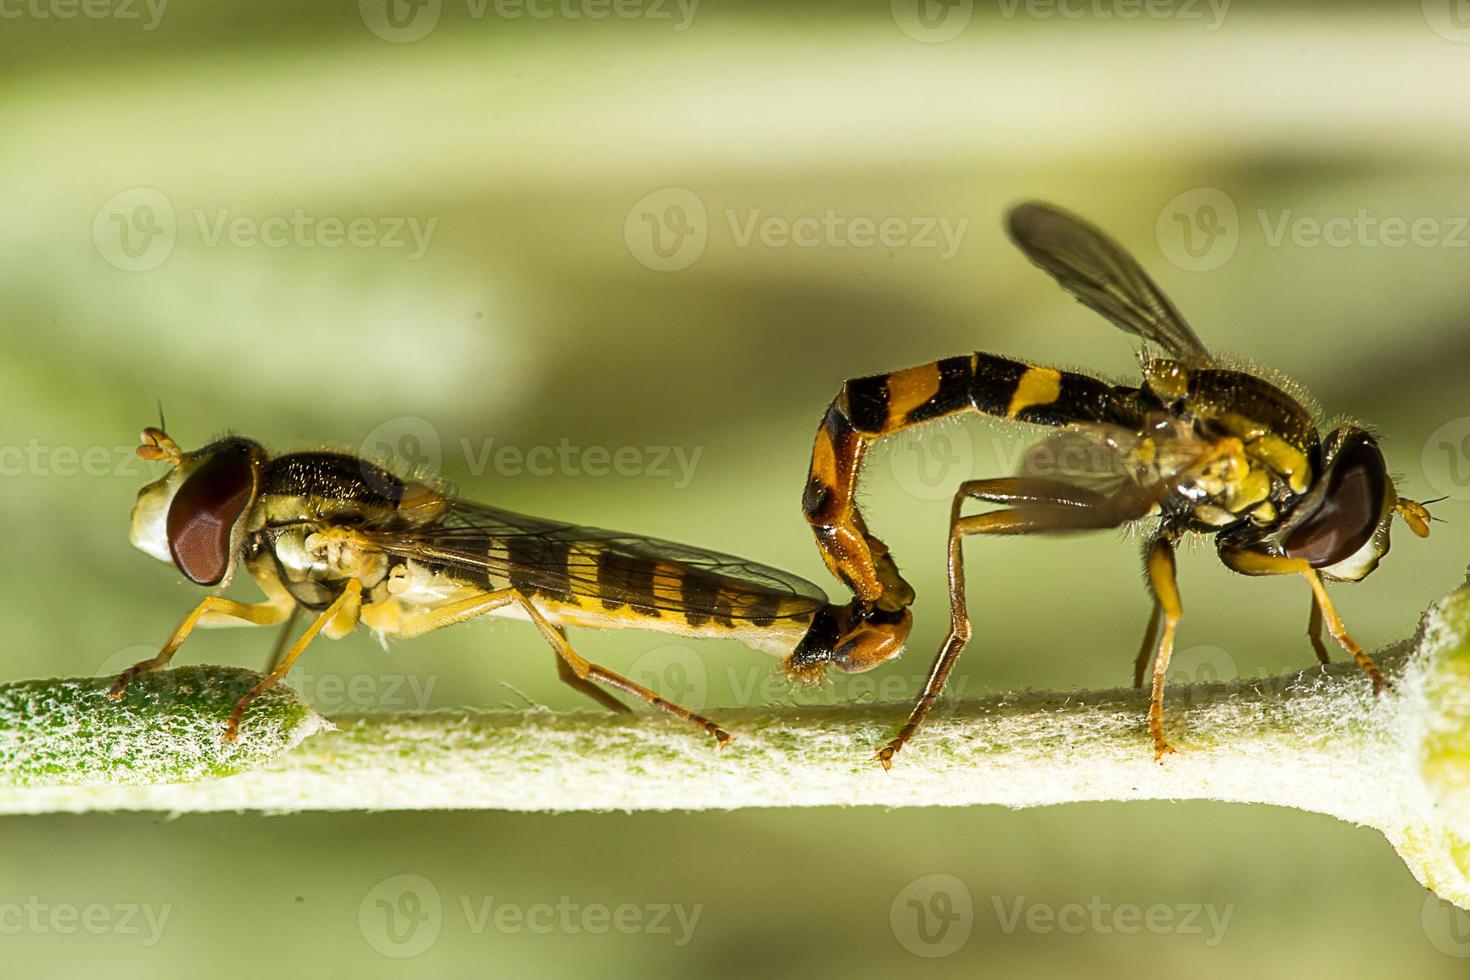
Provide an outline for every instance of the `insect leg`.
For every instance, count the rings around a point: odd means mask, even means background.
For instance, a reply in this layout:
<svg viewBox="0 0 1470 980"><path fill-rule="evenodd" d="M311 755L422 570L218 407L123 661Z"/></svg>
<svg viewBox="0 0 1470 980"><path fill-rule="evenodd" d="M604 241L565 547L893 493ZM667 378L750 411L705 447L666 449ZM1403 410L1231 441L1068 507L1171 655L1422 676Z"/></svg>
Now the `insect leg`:
<svg viewBox="0 0 1470 980"><path fill-rule="evenodd" d="M1146 566L1150 585L1162 620L1163 628L1154 659L1153 680L1148 718L1148 726L1153 742L1156 761L1161 760L1163 755L1175 752L1162 732L1162 707L1166 673L1172 654L1177 626L1182 616L1182 605L1177 587L1176 572L1173 544L1166 536L1160 536L1154 540L1147 553Z"/></svg>
<svg viewBox="0 0 1470 980"><path fill-rule="evenodd" d="M289 595L283 592L269 602L252 604L242 603L219 596L208 596L183 619L158 654L135 664L120 673L108 689L108 698L120 699L129 683L140 674L165 668L179 648L197 626L216 626L230 620L242 621L253 625L274 625L286 620L295 604Z"/></svg>
<svg viewBox="0 0 1470 980"><path fill-rule="evenodd" d="M1328 632L1343 650L1351 654L1356 662L1372 681L1374 693L1379 694L1387 687L1392 687L1374 661L1350 635L1332 603L1319 574L1305 559L1266 555L1243 548L1221 546L1218 552L1222 561L1233 570L1248 575L1300 574L1305 578L1313 592L1315 609L1319 610Z"/></svg>
<svg viewBox="0 0 1470 980"><path fill-rule="evenodd" d="M293 605L283 627L278 635L266 665L266 673L272 671L280 663L298 619L301 609L300 605Z"/></svg>
<svg viewBox="0 0 1470 980"><path fill-rule="evenodd" d="M357 579L348 579L342 592L318 616L267 675L238 700L226 724L223 735L224 740L232 742L236 740L240 723L247 708L260 694L283 678L317 635L325 630L331 637L340 637L351 631L358 621L361 605L362 585Z"/></svg>
<svg viewBox="0 0 1470 980"><path fill-rule="evenodd" d="M953 667L972 634L966 606L962 542L966 536L986 534L1010 535L1095 529L1114 527L1140 515L1138 502L1125 498L1110 499L1091 491L1051 481L1037 479L1003 478L965 482L958 490L952 504L947 563L951 618L950 630L936 656L921 692L904 727L875 757L886 769L891 767L893 757L914 736L938 698ZM1015 507L962 518L963 503L972 498L995 503L1014 503Z"/></svg>
<svg viewBox="0 0 1470 980"><path fill-rule="evenodd" d="M406 638L412 638L437 629L469 620L510 604L518 604L578 680L599 684L633 695L651 706L695 725L715 737L720 746L729 741L730 736L711 721L683 706L667 700L648 688L587 660L575 652L560 629L546 618L530 599L512 587L474 596L431 610L399 615L371 606L364 610L363 620L371 628L384 630Z"/></svg>
<svg viewBox="0 0 1470 980"><path fill-rule="evenodd" d="M1331 659L1322 638L1323 628L1323 621L1322 612L1314 593L1312 601L1307 632L1309 640L1320 663L1325 665L1330 663Z"/></svg>
<svg viewBox="0 0 1470 980"><path fill-rule="evenodd" d="M1147 667L1154 650L1157 639L1161 616L1161 610L1156 600L1152 606L1152 611L1140 649L1135 661L1133 686L1138 689L1142 688Z"/></svg>
<svg viewBox="0 0 1470 980"><path fill-rule="evenodd" d="M577 675L558 649L554 650L559 679L574 689L590 698L614 713L632 713L632 709L604 690L585 678ZM562 642L566 642L565 633L558 628L557 632L562 636Z"/></svg>
<svg viewBox="0 0 1470 980"><path fill-rule="evenodd" d="M517 600L576 676L584 680L595 682L637 697L650 706L696 726L715 738L718 747L723 747L732 737L715 723L686 707L667 700L654 691L582 657L570 645L563 634L526 598L517 594Z"/></svg>

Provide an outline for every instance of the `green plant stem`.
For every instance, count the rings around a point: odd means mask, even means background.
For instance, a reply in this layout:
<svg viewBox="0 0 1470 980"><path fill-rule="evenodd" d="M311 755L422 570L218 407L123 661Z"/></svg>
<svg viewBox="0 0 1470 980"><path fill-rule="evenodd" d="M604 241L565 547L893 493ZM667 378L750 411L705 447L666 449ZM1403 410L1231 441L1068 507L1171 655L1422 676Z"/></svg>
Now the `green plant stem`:
<svg viewBox="0 0 1470 980"><path fill-rule="evenodd" d="M223 693L256 675L220 668L192 668L202 681L215 677L212 696L178 696L180 670L139 681L152 691L130 709L103 701L104 680L36 682L0 688L0 746L10 745L0 780L0 813L131 809L181 811L486 808L541 811L714 809L822 805L1039 805L1101 800L1200 799L1276 804L1326 814L1383 831L1419 880L1445 898L1470 908L1470 590L1461 590L1430 609L1418 638L1378 656L1394 688L1376 699L1365 676L1350 661L1269 678L1170 689L1165 723L1179 752L1155 764L1144 722L1147 695L1133 690L1013 694L947 702L886 774L871 759L872 750L890 736L904 709L890 704L726 710L717 714L737 738L724 752L687 727L658 716L623 718L597 713L459 711L335 718L335 731L286 691L253 707L237 756L220 757L218 733L230 703ZM17 765L17 716L32 717L22 735L51 745ZM260 767L225 779L216 776L254 761ZM150 764L95 761L126 758L143 752ZM36 716L63 715L38 725Z"/></svg>

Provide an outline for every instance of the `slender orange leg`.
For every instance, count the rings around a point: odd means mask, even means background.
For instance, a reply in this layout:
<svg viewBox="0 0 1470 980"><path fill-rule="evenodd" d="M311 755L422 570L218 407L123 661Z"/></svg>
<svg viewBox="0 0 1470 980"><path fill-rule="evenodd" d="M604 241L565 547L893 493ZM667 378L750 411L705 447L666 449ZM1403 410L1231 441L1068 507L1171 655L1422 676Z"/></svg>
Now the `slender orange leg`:
<svg viewBox="0 0 1470 980"><path fill-rule="evenodd" d="M1352 655L1359 666L1371 679L1375 695L1381 694L1384 689L1392 686L1384 677L1379 667L1348 633L1326 592L1324 584L1314 568L1302 573L1313 590L1317 605L1321 611L1328 631L1343 649Z"/></svg>
<svg viewBox="0 0 1470 980"><path fill-rule="evenodd" d="M1331 663L1331 659L1322 638L1323 630L1323 617L1314 593L1312 601L1307 632L1309 640L1320 663L1324 665Z"/></svg>
<svg viewBox="0 0 1470 980"><path fill-rule="evenodd" d="M327 606L266 676L238 700L226 724L223 734L224 741L234 742L237 738L239 726L247 708L260 694L283 678L312 641L325 629L334 637L349 633L357 621L361 603L362 585L357 579L349 579L340 595Z"/></svg>
<svg viewBox="0 0 1470 980"><path fill-rule="evenodd" d="M1139 689L1143 687L1146 670L1152 656L1157 639L1161 616L1161 611L1157 602L1153 602L1151 614L1145 634L1135 661L1133 686Z"/></svg>
<svg viewBox="0 0 1470 980"><path fill-rule="evenodd" d="M1163 756L1174 752L1163 733L1162 720L1162 708L1166 674L1173 650L1176 630L1182 615L1182 605L1177 587L1176 568L1173 545L1168 539L1161 537L1153 542L1148 552L1146 564L1149 582L1155 597L1163 627L1154 659L1153 680L1148 720L1156 761L1161 761Z"/></svg>
<svg viewBox="0 0 1470 980"><path fill-rule="evenodd" d="M300 605L293 605L291 611L278 635L266 665L266 674L275 669L286 650L300 614L301 609Z"/></svg>
<svg viewBox="0 0 1470 980"><path fill-rule="evenodd" d="M283 593L268 603L246 604L218 596L209 596L203 599L197 607L183 619L158 654L135 664L120 673L108 689L108 697L114 700L121 699L128 684L139 674L159 670L166 666L197 625L220 625L222 620L234 619L255 625L272 625L286 621L295 603L288 594Z"/></svg>
<svg viewBox="0 0 1470 980"><path fill-rule="evenodd" d="M1343 649L1350 654L1372 681L1375 694L1380 694L1386 688L1392 687L1373 660L1348 633L1329 596L1318 572L1304 559L1273 556L1242 549L1223 547L1218 551L1222 561L1233 570L1249 575L1299 574L1306 580L1313 592L1315 608L1319 611L1328 632Z"/></svg>
<svg viewBox="0 0 1470 980"><path fill-rule="evenodd" d="M886 769L891 768L893 758L920 728L941 693L949 675L971 635L965 595L963 541L966 536L988 534L1011 535L1115 527L1147 510L1147 501L1122 497L1108 499L1091 491L1049 480L1010 477L962 483L952 502L947 559L951 622L949 631L932 664L923 689L899 733L874 756ZM989 502L1016 505L1011 508L962 518L962 506L971 497Z"/></svg>
<svg viewBox="0 0 1470 980"><path fill-rule="evenodd" d="M578 676L568 661L561 655L560 650L554 650L559 679L575 690L590 698L610 711L623 714L632 713L632 709L606 691L585 678ZM558 628L558 632L566 643L565 633Z"/></svg>
<svg viewBox="0 0 1470 980"><path fill-rule="evenodd" d="M412 638L443 627L467 621L511 604L518 604L567 666L574 678L584 683L593 682L637 697L652 707L699 727L714 738L721 747L730 740L729 734L708 719L683 706L665 699L652 690L584 658L573 649L560 629L548 620L532 601L515 589L503 589L472 596L432 610L403 613L393 604L364 607L362 619L369 627L406 638ZM581 683L572 685L583 691Z"/></svg>

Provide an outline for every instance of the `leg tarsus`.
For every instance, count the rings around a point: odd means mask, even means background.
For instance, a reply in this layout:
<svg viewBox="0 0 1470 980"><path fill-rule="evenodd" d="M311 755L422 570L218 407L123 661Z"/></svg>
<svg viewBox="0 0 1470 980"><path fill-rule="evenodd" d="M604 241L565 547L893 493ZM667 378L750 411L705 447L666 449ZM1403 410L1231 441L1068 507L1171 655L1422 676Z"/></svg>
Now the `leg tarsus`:
<svg viewBox="0 0 1470 980"><path fill-rule="evenodd" d="M222 739L227 742L235 742L238 737L238 731L246 710L259 695L282 679L309 645L322 630L329 627L340 616L348 616L355 623L360 611L362 587L357 579L349 579L340 594L319 614L317 618L297 640L269 673L237 701L222 733ZM339 631L333 627L334 635Z"/></svg>
<svg viewBox="0 0 1470 980"><path fill-rule="evenodd" d="M121 672L108 688L107 697L112 700L120 700L129 684L140 674L163 669L171 660L179 648L201 621L209 614L238 619L254 625L271 625L285 621L296 604L284 595L271 602L248 604L218 596L207 596L183 619L158 654L137 663Z"/></svg>

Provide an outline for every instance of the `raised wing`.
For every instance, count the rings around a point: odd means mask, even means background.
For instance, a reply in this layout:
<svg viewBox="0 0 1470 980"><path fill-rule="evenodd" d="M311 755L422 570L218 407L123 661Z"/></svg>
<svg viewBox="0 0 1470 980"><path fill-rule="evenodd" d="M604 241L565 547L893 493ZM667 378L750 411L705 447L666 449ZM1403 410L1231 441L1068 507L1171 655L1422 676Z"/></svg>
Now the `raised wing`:
<svg viewBox="0 0 1470 980"><path fill-rule="evenodd" d="M1080 302L1107 318L1122 330L1158 345L1173 357L1195 367L1210 363L1210 354L1165 295L1130 254L1099 229L1072 214L1045 203L1031 202L1012 208L1008 218L1009 234L1026 255Z"/></svg>
<svg viewBox="0 0 1470 980"><path fill-rule="evenodd" d="M590 598L600 600L606 608L628 607L643 612L677 611L692 622L704 617L726 622L765 623L808 616L828 604L828 596L816 585L797 576L735 556L633 534L559 523L465 501L454 501L442 519L429 526L405 531L367 531L362 533L386 553L435 565L469 571L485 576L487 587L512 586L531 596Z"/></svg>

